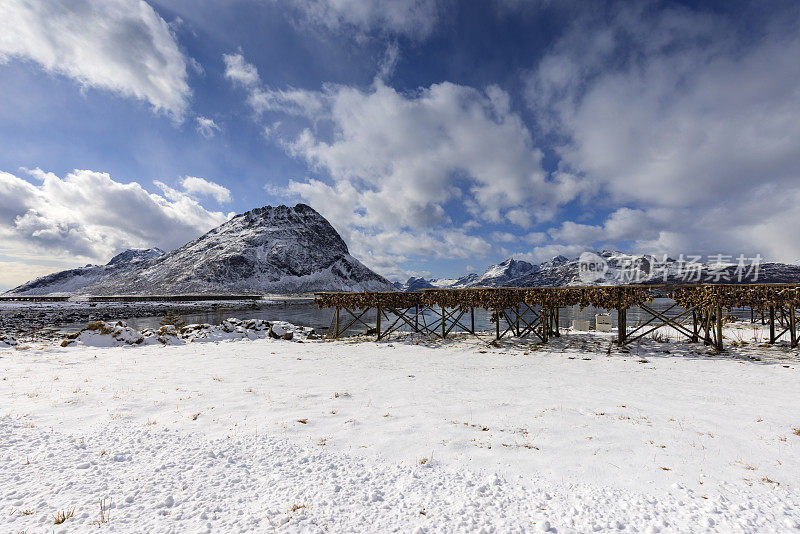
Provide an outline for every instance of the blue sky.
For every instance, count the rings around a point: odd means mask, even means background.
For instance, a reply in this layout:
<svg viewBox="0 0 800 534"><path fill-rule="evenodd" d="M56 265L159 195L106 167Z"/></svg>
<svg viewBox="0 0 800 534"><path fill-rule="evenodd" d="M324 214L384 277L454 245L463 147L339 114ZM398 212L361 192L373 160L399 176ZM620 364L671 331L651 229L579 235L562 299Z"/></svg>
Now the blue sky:
<svg viewBox="0 0 800 534"><path fill-rule="evenodd" d="M794 231L800 221L800 10L796 3L560 2L525 0L277 0L191 1L75 0L41 3L8 0L0 8L0 289L58 269L105 261L123 248L150 246L172 249L243 211L264 205L308 203L328 218L362 262L394 280L412 276L457 276L511 256L536 261L602 247L660 254L742 254L792 262L800 261L800 246Z"/></svg>

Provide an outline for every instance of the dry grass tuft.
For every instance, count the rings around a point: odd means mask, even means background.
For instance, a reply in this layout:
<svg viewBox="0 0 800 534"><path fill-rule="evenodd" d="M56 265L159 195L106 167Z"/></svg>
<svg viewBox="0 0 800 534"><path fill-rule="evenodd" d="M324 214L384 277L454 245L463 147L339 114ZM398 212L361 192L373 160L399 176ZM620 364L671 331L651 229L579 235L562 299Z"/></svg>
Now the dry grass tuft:
<svg viewBox="0 0 800 534"><path fill-rule="evenodd" d="M63 523L68 519L74 517L74 509L68 511L62 511L54 515L54 524L59 525Z"/></svg>
<svg viewBox="0 0 800 534"><path fill-rule="evenodd" d="M306 505L301 505L294 504L291 508L291 512L295 512L301 509L305 509L306 507Z"/></svg>
<svg viewBox="0 0 800 534"><path fill-rule="evenodd" d="M431 452L430 456L427 456L422 458L418 461L418 465L421 466L425 466L423 465L427 464L433 460L433 452Z"/></svg>
<svg viewBox="0 0 800 534"><path fill-rule="evenodd" d="M109 522L110 518L110 513L109 509L113 501L113 498L109 498L108 503L106 503L106 499L100 499L99 503L100 509L100 521L99 519L100 524Z"/></svg>
<svg viewBox="0 0 800 534"><path fill-rule="evenodd" d="M192 420L195 421L196 421L199 416L202 413L200 412L197 413L192 415Z"/></svg>
<svg viewBox="0 0 800 534"><path fill-rule="evenodd" d="M767 476L765 476L761 479L762 481L763 482L778 485L780 485L780 483L776 481L771 479Z"/></svg>
<svg viewBox="0 0 800 534"><path fill-rule="evenodd" d="M658 331L653 332L649 337L654 341L662 343L668 343L670 342L670 338L666 333L656 330Z"/></svg>
<svg viewBox="0 0 800 534"><path fill-rule="evenodd" d="M793 434L797 436L800 436L800 427L793 429Z"/></svg>
<svg viewBox="0 0 800 534"><path fill-rule="evenodd" d="M304 419L298 419L297 422L303 424L307 424L307 418L302 418Z"/></svg>

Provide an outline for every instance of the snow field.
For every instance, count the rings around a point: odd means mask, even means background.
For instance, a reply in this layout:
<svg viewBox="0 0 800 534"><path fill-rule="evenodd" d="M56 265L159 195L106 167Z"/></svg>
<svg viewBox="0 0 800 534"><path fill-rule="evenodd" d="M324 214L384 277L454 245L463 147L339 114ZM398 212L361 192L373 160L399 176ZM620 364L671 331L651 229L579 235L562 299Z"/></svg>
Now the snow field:
<svg viewBox="0 0 800 534"><path fill-rule="evenodd" d="M722 356L710 356L702 345L646 342L626 352L610 351L609 336L572 333L543 346L520 341L502 342L499 348L474 339L415 344L411 342L294 342L269 340L103 348L38 346L0 350L0 527L7 531L83 532L100 518L99 499L113 499L109 522L101 526L112 531L329 531L523 531L784 532L800 528L800 435L800 395L797 354L781 347L735 346ZM53 526L53 515L74 509L74 517Z"/></svg>

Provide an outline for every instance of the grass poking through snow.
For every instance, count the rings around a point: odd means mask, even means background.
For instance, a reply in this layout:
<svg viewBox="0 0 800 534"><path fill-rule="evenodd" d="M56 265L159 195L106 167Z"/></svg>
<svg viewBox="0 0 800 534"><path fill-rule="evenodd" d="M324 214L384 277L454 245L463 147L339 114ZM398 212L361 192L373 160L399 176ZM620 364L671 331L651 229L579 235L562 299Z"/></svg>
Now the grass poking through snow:
<svg viewBox="0 0 800 534"><path fill-rule="evenodd" d="M74 517L74 509L68 511L62 511L54 515L54 524L59 525L63 523L68 519Z"/></svg>

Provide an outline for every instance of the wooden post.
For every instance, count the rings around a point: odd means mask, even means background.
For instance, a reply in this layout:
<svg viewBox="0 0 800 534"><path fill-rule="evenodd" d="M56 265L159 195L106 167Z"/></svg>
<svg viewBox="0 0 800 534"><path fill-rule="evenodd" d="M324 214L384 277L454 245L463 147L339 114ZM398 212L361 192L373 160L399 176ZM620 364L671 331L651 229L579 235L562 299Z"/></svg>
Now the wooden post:
<svg viewBox="0 0 800 534"><path fill-rule="evenodd" d="M621 346L625 344L627 335L627 316L625 308L618 308L618 346Z"/></svg>
<svg viewBox="0 0 800 534"><path fill-rule="evenodd" d="M722 307L717 303L716 310L716 348L720 351L724 350L722 329L723 325L722 320Z"/></svg>
<svg viewBox="0 0 800 534"><path fill-rule="evenodd" d="M495 314L496 324L496 340L498 340L499 342L500 336L500 313L499 309L497 309Z"/></svg>
<svg viewBox="0 0 800 534"><path fill-rule="evenodd" d="M446 336L445 312L445 307L441 305L441 312L442 316L441 323L442 338L444 339Z"/></svg>
<svg viewBox="0 0 800 534"><path fill-rule="evenodd" d="M697 312L693 310L692 315L692 330L693 334L691 338L693 342L697 342L698 340L698 329Z"/></svg>
<svg viewBox="0 0 800 534"><path fill-rule="evenodd" d="M711 319L711 311L709 307L704 310L704 320L703 324L704 334L704 344L708 345L712 343L711 338L711 329L710 325Z"/></svg>
<svg viewBox="0 0 800 534"><path fill-rule="evenodd" d="M377 336L377 340L381 340L381 317L382 313L381 307L377 307L377 319L376 324Z"/></svg>
<svg viewBox="0 0 800 534"><path fill-rule="evenodd" d="M419 320L419 305L415 305L415 319L414 324L415 332L419 332L419 328L418 324Z"/></svg>
<svg viewBox="0 0 800 534"><path fill-rule="evenodd" d="M795 312L794 303L790 303L789 312L789 316L791 343L791 348L796 348L798 345L797 336L795 328L796 323L795 316Z"/></svg>
<svg viewBox="0 0 800 534"><path fill-rule="evenodd" d="M769 343L771 344L775 342L775 310L773 304L769 308L769 323L770 339Z"/></svg>
<svg viewBox="0 0 800 534"><path fill-rule="evenodd" d="M340 326L340 309L337 305L335 315L335 331L334 338L338 339L340 334L339 330Z"/></svg>
<svg viewBox="0 0 800 534"><path fill-rule="evenodd" d="M474 307L470 305L470 309L471 329L471 333L475 335L475 322Z"/></svg>
<svg viewBox="0 0 800 534"><path fill-rule="evenodd" d="M515 335L518 337L520 334L519 317L520 307L518 304L516 307L515 333Z"/></svg>
<svg viewBox="0 0 800 534"><path fill-rule="evenodd" d="M541 313L541 317L540 321L542 329L542 341L546 343L548 341L548 337L550 327L549 322L549 310L545 308L542 308Z"/></svg>
<svg viewBox="0 0 800 534"><path fill-rule="evenodd" d="M560 311L559 313L560 308L556 307L554 311L555 334L556 337L560 337L560 332L559 319Z"/></svg>

